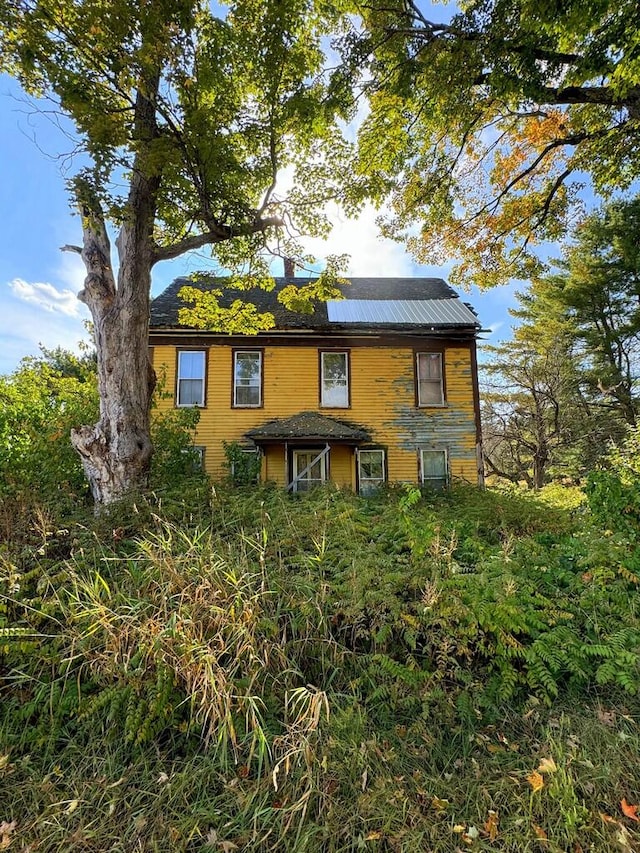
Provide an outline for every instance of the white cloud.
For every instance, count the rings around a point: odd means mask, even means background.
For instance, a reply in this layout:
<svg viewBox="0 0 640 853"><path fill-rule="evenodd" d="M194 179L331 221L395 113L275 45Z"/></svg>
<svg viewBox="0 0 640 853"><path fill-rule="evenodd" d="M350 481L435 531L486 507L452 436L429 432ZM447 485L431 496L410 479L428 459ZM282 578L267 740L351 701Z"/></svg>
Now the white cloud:
<svg viewBox="0 0 640 853"><path fill-rule="evenodd" d="M80 304L75 293L67 288L60 290L51 284L38 282L32 283L27 282L19 278L9 282L9 287L17 298L23 301L36 306L48 312L63 314L70 317L80 317Z"/></svg>
<svg viewBox="0 0 640 853"><path fill-rule="evenodd" d="M80 341L89 339L84 323L90 314L85 306L78 301L74 292L66 288L57 288L51 284L31 283L15 278L6 289L0 286L0 339L2 343L0 350L0 375L12 372L24 356L38 354L40 344L49 349L53 349L59 346L76 352Z"/></svg>
<svg viewBox="0 0 640 853"><path fill-rule="evenodd" d="M75 293L79 292L84 286L84 281L87 274L85 266L79 254L66 252L61 255L61 260L55 275L56 280L60 280L65 285Z"/></svg>
<svg viewBox="0 0 640 853"><path fill-rule="evenodd" d="M335 205L329 211L329 217L333 224L332 231L326 240L311 238L302 241L306 249L319 258L329 255L349 254L350 258L347 274L354 277L363 276L381 277L392 276L410 276L414 274L414 266L403 245L380 235L376 220L378 213L373 207L367 206L357 219L347 219Z"/></svg>

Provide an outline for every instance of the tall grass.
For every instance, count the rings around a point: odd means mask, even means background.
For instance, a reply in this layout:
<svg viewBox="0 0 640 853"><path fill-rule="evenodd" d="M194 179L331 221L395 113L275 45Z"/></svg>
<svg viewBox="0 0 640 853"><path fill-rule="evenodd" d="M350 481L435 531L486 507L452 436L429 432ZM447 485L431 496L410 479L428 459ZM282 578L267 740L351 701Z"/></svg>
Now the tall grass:
<svg viewBox="0 0 640 853"><path fill-rule="evenodd" d="M640 625L638 620L636 556L630 539L594 526L583 503L467 489L436 497L394 488L366 500L329 488L295 499L275 489L207 488L198 480L188 501L164 490L96 519L86 513L61 519L51 510L28 513L0 549L0 637L3 689L0 723L0 845L49 851L104 850L402 851L635 849L634 823L620 812L620 801L637 802ZM529 780L540 765L546 768L538 791Z"/></svg>

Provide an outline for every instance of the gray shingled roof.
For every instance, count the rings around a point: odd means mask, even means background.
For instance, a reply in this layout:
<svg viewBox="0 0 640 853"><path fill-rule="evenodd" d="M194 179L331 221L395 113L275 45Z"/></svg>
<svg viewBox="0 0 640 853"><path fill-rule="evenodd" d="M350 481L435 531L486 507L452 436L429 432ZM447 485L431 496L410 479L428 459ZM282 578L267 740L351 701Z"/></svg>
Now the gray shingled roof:
<svg viewBox="0 0 640 853"><path fill-rule="evenodd" d="M370 440L370 433L362 427L332 418L313 411L306 411L287 418L271 420L245 433L246 437L258 442L262 441L295 439L316 440L336 440L358 442Z"/></svg>
<svg viewBox="0 0 640 853"><path fill-rule="evenodd" d="M455 291L441 278L351 278L342 291L349 302L359 301L416 302L432 304L431 322L412 316L406 312L399 319L389 320L330 319L326 303L317 303L313 314L305 314L289 311L277 301L277 294L286 284L304 285L307 280L301 277L291 279L277 278L275 289L270 292L259 289L244 291L225 289L220 301L223 306L228 306L237 298L253 303L262 312L270 311L274 316L277 330L340 330L363 326L388 329L422 328L426 324L446 328L460 328L476 330L480 327L475 315L458 297ZM184 305L177 294L183 286L194 286L189 278L178 278L151 302L151 329L187 328L178 324L178 309ZM224 279L211 278L211 288L224 286ZM200 280L196 286L203 288L207 286ZM435 306L435 301L443 304Z"/></svg>

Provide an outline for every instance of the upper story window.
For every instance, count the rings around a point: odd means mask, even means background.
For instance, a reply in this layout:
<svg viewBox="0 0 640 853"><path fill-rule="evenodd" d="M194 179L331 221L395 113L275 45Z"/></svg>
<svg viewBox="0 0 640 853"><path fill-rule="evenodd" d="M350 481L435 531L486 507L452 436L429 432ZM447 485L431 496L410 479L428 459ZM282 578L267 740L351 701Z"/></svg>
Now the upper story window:
<svg viewBox="0 0 640 853"><path fill-rule="evenodd" d="M177 406L204 406L205 394L206 355L204 351L180 350L178 354L177 385Z"/></svg>
<svg viewBox="0 0 640 853"><path fill-rule="evenodd" d="M429 406L444 406L443 353L425 352L416 353L417 397L418 406L424 407Z"/></svg>
<svg viewBox="0 0 640 853"><path fill-rule="evenodd" d="M233 405L237 407L262 407L262 351L234 351L234 372Z"/></svg>
<svg viewBox="0 0 640 853"><path fill-rule="evenodd" d="M349 408L349 378L348 374L349 366L348 352L321 352L321 378L320 401L322 407Z"/></svg>

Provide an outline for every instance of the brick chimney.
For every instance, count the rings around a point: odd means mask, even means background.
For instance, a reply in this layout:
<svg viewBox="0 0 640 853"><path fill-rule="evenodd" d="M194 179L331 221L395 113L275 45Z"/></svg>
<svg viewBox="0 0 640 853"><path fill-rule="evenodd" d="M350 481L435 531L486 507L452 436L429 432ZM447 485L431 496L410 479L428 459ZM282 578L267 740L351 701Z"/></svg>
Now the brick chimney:
<svg viewBox="0 0 640 853"><path fill-rule="evenodd" d="M285 278L291 278L295 277L295 264L292 258L285 257L283 260L284 264L284 274Z"/></svg>

